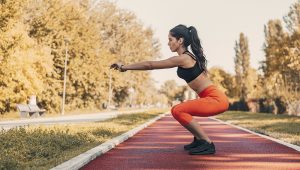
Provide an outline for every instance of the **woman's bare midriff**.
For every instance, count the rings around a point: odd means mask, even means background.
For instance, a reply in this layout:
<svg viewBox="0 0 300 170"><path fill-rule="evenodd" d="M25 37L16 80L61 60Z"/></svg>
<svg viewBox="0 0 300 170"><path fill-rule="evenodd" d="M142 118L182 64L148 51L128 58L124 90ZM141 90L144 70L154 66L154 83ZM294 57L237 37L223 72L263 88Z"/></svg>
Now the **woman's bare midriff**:
<svg viewBox="0 0 300 170"><path fill-rule="evenodd" d="M197 78L192 81L188 83L189 87L192 89L198 94L202 91L209 86L213 84L210 80L206 73L201 73L203 74L200 74Z"/></svg>

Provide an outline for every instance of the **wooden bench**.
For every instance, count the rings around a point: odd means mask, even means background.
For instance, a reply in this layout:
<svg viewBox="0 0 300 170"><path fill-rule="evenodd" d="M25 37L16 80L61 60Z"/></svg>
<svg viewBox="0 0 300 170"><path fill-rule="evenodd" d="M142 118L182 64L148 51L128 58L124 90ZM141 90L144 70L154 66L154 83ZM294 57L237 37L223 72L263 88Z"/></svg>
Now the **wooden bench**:
<svg viewBox="0 0 300 170"><path fill-rule="evenodd" d="M28 117L26 116L33 117L38 117L43 115L46 111L45 109L40 109L37 105L25 104L17 104L17 109L18 109L20 113L20 117Z"/></svg>

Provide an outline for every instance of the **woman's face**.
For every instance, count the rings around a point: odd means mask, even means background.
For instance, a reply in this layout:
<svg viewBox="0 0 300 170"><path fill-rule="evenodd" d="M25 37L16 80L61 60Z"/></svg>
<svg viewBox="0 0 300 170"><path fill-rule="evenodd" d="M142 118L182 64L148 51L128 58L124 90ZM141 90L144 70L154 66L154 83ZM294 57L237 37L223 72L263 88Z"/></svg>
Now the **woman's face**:
<svg viewBox="0 0 300 170"><path fill-rule="evenodd" d="M180 46L181 44L179 42L179 40L178 40L169 33L168 38L168 45L170 49L172 52L176 52Z"/></svg>

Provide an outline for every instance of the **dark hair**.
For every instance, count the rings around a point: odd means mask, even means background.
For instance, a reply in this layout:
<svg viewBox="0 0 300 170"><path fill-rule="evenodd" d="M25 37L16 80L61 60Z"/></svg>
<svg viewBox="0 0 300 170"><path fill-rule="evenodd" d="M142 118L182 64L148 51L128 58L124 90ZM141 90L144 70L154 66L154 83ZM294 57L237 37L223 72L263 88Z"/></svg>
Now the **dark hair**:
<svg viewBox="0 0 300 170"><path fill-rule="evenodd" d="M188 50L188 46L192 45L191 46L192 51L198 61L200 68L207 72L207 67L206 69L207 63L207 61L203 52L203 49L201 45L200 40L198 36L196 28L192 26L188 27L185 26L180 24L170 30L170 34L178 40L181 38L183 38L184 45Z"/></svg>

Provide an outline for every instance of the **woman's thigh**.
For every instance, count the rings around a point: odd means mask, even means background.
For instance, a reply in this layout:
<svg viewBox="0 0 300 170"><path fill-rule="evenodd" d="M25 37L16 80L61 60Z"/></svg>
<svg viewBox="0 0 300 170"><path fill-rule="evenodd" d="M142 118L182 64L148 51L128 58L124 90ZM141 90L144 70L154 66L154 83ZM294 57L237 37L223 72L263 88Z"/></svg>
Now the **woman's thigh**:
<svg viewBox="0 0 300 170"><path fill-rule="evenodd" d="M186 101L175 106L174 106L172 110L178 112L187 113L193 116L200 116L202 117L213 116L223 112L228 109L228 104L226 101L218 100L214 98L210 97L206 97L204 98L200 98Z"/></svg>

